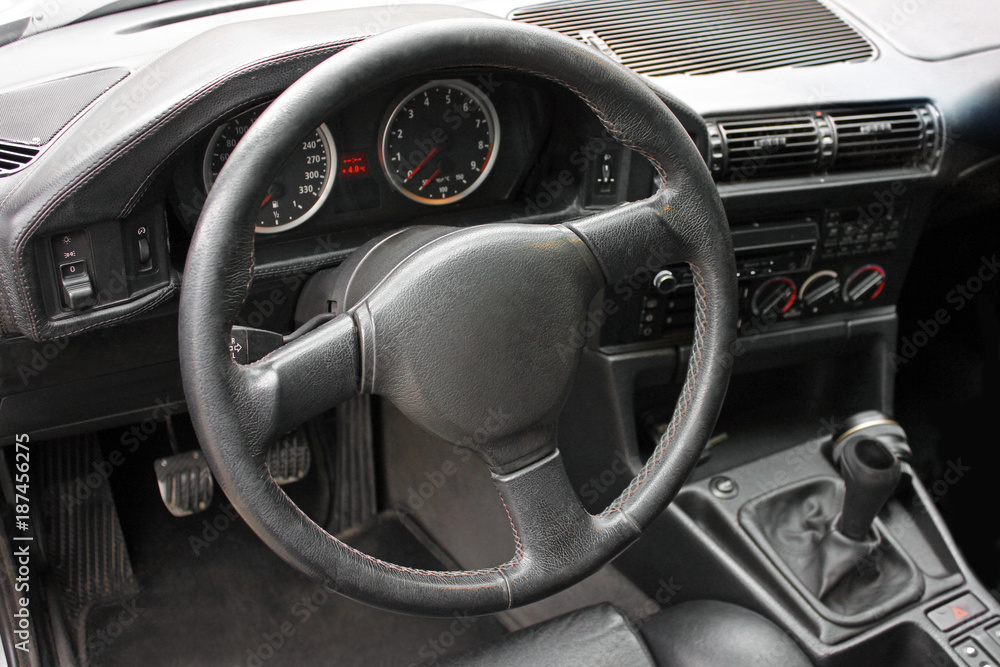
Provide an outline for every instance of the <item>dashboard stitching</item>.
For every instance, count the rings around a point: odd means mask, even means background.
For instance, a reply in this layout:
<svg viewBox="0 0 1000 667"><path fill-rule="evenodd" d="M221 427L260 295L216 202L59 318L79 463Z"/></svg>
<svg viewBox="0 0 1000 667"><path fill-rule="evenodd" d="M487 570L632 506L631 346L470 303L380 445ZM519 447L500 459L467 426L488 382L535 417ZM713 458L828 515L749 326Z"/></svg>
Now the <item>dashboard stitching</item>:
<svg viewBox="0 0 1000 667"><path fill-rule="evenodd" d="M120 219L130 214L157 176L164 164L168 162L180 150L185 146L183 142L168 153L150 172L122 209L119 215ZM267 99L270 95L264 94L247 101L250 105ZM232 112L226 112L215 116L215 119L208 123L209 126L220 121Z"/></svg>
<svg viewBox="0 0 1000 667"><path fill-rule="evenodd" d="M345 48L355 41L337 42L308 49L280 54L247 66L234 69L218 77L199 91L158 116L142 131L119 142L87 172L44 204L37 218L20 232L15 240L16 253L24 256L28 236L36 230L57 205L96 177L109 165L129 153L139 142L168 121L236 76L249 73L277 63L288 63L340 47ZM28 305L27 313L29 326L32 333L37 334L39 330L34 311L37 307L22 266L28 262L19 262L15 267L19 294ZM121 316L71 330L78 333L97 327L104 326L137 313L131 312ZM27 181L22 181L8 196L1 205ZM166 297L172 289L161 295Z"/></svg>

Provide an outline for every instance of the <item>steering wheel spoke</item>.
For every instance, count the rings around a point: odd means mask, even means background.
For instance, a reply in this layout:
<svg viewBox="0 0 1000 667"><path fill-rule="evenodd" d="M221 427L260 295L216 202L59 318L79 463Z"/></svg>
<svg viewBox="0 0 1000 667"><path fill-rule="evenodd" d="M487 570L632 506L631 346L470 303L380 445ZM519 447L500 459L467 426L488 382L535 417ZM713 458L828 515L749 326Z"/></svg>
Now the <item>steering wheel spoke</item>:
<svg viewBox="0 0 1000 667"><path fill-rule="evenodd" d="M342 315L278 348L257 361L244 365L238 365L240 375L243 419L254 425L253 431L260 445L265 445L305 421L358 394L360 370L360 355L354 319L349 315Z"/></svg>
<svg viewBox="0 0 1000 667"><path fill-rule="evenodd" d="M510 519L516 544L515 556L504 570L510 586L512 602L515 606L533 601L542 585L570 583L577 581L622 550L640 535L639 528L621 513L600 517L589 514L580 501L566 473L560 453L557 448L551 454L517 471L506 474L493 474L493 480L499 490ZM597 563L583 564L577 556L581 553L592 554L602 552Z"/></svg>
<svg viewBox="0 0 1000 667"><path fill-rule="evenodd" d="M668 186L650 198L609 209L582 219L566 223L567 227L583 239L599 263L609 285L634 279L638 273L652 273L669 264L698 261L701 249L690 243L692 227L698 224L698 218L705 215L697 204L685 195L683 190Z"/></svg>

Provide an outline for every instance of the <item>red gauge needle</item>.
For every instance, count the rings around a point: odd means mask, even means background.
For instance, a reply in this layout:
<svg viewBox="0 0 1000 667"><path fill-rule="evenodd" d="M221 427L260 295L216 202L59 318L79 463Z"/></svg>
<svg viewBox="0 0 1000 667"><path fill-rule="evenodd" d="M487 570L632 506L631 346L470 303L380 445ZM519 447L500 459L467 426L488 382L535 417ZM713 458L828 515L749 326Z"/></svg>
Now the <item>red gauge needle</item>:
<svg viewBox="0 0 1000 667"><path fill-rule="evenodd" d="M435 178L441 173L441 169L436 169L430 177L423 182L419 189L420 191L431 182Z"/></svg>
<svg viewBox="0 0 1000 667"><path fill-rule="evenodd" d="M272 199L272 195L268 194L265 198L260 206L260 208L262 208Z"/></svg>
<svg viewBox="0 0 1000 667"><path fill-rule="evenodd" d="M417 166L404 180L404 182L407 182L421 170L436 154L440 152L440 147L435 147Z"/></svg>

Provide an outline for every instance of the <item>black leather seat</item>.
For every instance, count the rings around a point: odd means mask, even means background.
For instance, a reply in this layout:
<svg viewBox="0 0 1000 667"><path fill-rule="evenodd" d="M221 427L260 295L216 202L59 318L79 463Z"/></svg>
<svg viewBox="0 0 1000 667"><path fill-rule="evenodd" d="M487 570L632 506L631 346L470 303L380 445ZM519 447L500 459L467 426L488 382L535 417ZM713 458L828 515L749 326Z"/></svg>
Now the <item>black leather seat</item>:
<svg viewBox="0 0 1000 667"><path fill-rule="evenodd" d="M694 601L675 605L634 625L620 610L608 603L579 610L516 632L501 639L456 656L445 664L473 667L505 667L513 665L548 667L756 667L780 665L784 667L808 667L812 664L798 646L777 626L760 615L738 606L716 601Z"/></svg>

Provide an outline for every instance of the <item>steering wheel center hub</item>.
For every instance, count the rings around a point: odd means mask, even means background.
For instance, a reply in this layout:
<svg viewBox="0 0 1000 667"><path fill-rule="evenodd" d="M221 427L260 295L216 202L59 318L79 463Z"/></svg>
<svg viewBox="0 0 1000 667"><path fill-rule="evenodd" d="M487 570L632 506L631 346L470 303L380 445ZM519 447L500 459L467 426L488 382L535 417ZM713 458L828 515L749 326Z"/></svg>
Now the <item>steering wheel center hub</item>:
<svg viewBox="0 0 1000 667"><path fill-rule="evenodd" d="M544 454L551 448L557 416L567 395L585 339L588 306L602 279L599 267L581 239L563 226L507 224L448 231L422 245L389 270L372 294L352 307L361 342L362 388L390 398L410 419L446 440L475 450L497 471L512 469ZM360 264L378 267L385 264L375 260ZM372 278L356 276L363 282L372 282Z"/></svg>

